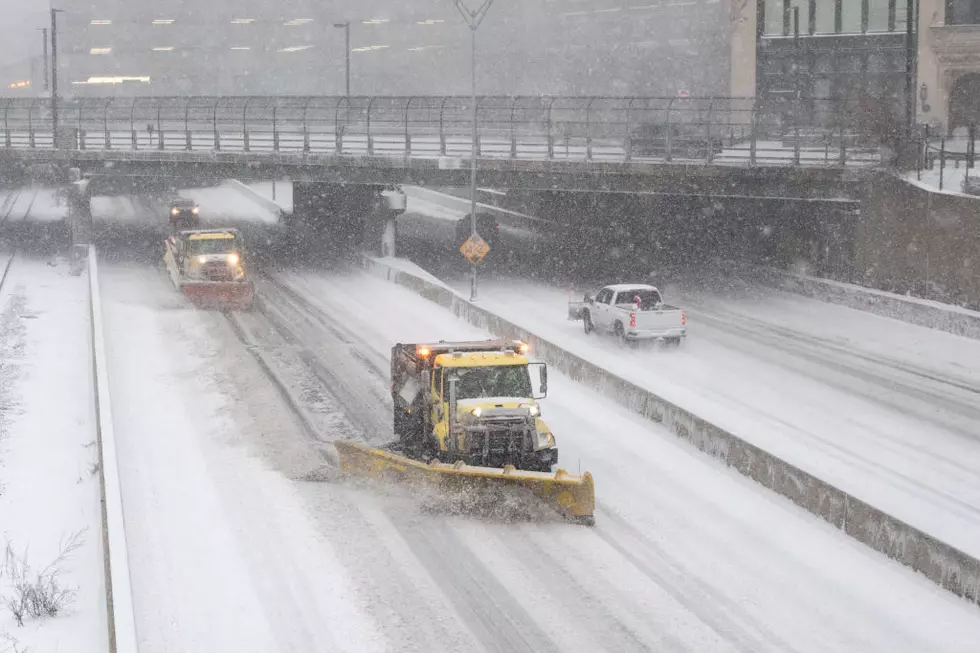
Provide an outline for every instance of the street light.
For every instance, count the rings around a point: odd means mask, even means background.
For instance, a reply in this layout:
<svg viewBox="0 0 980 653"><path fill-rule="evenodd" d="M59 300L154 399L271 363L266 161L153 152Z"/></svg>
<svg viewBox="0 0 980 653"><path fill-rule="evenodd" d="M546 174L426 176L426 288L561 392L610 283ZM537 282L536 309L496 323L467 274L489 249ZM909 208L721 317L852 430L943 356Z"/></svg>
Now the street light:
<svg viewBox="0 0 980 653"><path fill-rule="evenodd" d="M43 36L43 91L49 91L49 70L48 47L48 28L37 28L37 31L41 31Z"/></svg>
<svg viewBox="0 0 980 653"><path fill-rule="evenodd" d="M334 28L343 28L345 31L345 46L346 68L346 96L350 98L350 70L351 72L350 57L351 52L350 43L350 20L342 23L334 23Z"/></svg>
<svg viewBox="0 0 980 653"><path fill-rule="evenodd" d="M475 10L471 10L460 0L453 0L454 4L464 19L471 31L471 80L472 84L471 93L472 119L471 168L470 193L471 207L471 237L477 236L477 218L476 207L477 185L477 151L478 147L476 77L476 33L495 0L483 0L481 5ZM477 272L476 263L472 263L471 301L475 301L477 297Z"/></svg>
<svg viewBox="0 0 980 653"><path fill-rule="evenodd" d="M53 145L56 149L58 145L58 140L57 136L58 132L58 68L57 57L58 53L57 44L57 13L63 13L63 10L53 8L50 10L51 20L51 39L52 59L51 82L51 97L53 137Z"/></svg>

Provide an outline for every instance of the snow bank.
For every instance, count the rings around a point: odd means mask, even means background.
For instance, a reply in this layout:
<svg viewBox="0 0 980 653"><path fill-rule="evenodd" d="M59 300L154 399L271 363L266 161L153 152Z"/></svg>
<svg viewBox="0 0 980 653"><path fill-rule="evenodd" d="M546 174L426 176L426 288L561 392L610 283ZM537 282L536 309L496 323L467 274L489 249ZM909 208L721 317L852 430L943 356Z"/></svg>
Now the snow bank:
<svg viewBox="0 0 980 653"><path fill-rule="evenodd" d="M370 271L407 288L452 311L459 317L500 337L519 338L529 342L538 355L575 380L650 420L662 424L676 435L746 476L785 497L864 544L920 572L940 586L975 603L980 603L980 561L940 541L722 429L669 401L562 349L556 345L465 300L452 290L408 273L405 266L393 267L378 259L364 256L365 267Z"/></svg>
<svg viewBox="0 0 980 653"><path fill-rule="evenodd" d="M975 339L980 339L980 312L957 306L836 281L769 269L758 271L758 279L768 285L826 302L839 304L878 315Z"/></svg>
<svg viewBox="0 0 980 653"><path fill-rule="evenodd" d="M247 185L237 180L226 180L225 185L238 191L245 197L259 204L272 213L277 215L283 212L291 213L293 209L293 186L291 181L263 182L252 183ZM274 183L276 188L275 198L272 191Z"/></svg>
<svg viewBox="0 0 980 653"><path fill-rule="evenodd" d="M18 256L3 282L0 303L0 505L0 547L10 543L17 554L25 554L35 573L53 561L72 534L79 533L81 545L61 565L60 586L76 592L74 601L58 616L37 621L25 619L24 627L17 627L4 602L0 606L0 651L6 651L3 634L15 638L23 649L34 653L61 652L100 653L109 649L101 529L100 497L91 384L91 369L85 277L71 277L67 263L51 264ZM0 593L7 597L9 578L0 572Z"/></svg>

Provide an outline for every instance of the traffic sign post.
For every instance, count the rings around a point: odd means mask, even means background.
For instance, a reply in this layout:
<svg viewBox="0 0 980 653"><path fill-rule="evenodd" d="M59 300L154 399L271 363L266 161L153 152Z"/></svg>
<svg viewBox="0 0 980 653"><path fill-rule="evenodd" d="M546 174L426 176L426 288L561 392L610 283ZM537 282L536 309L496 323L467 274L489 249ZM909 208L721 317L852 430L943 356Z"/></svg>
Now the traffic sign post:
<svg viewBox="0 0 980 653"><path fill-rule="evenodd" d="M469 261L474 266L481 262L486 256L490 249L489 245L475 232L460 246L459 250Z"/></svg>

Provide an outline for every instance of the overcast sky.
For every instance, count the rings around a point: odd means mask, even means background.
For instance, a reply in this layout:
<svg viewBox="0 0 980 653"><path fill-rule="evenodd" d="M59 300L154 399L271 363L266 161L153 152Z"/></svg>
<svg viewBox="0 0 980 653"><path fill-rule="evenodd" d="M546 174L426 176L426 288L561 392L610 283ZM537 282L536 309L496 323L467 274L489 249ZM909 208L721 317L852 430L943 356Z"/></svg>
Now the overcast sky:
<svg viewBox="0 0 980 653"><path fill-rule="evenodd" d="M0 0L0 14L3 18L0 22L0 65L24 59L41 51L41 35L34 29L49 24L49 2L45 0Z"/></svg>

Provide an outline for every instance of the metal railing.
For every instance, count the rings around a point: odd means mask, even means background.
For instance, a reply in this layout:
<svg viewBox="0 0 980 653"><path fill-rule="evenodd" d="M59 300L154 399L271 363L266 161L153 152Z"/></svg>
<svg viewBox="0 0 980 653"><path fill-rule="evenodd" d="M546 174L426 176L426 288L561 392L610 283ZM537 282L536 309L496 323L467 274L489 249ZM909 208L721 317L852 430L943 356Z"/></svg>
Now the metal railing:
<svg viewBox="0 0 980 653"><path fill-rule="evenodd" d="M932 134L927 126L921 126L918 140L919 154L917 159L916 178L941 190L950 189L980 196L980 177L975 170L977 159L977 145L980 133L976 125L972 124L959 133L940 136Z"/></svg>
<svg viewBox="0 0 980 653"><path fill-rule="evenodd" d="M851 102L836 99L808 100L804 103L763 103L753 98L559 97L479 97L477 156L498 158L595 161L652 161L754 165L864 165L881 163L877 138L861 132L861 125L851 118L857 109ZM454 96L378 97L231 97L89 98L60 101L58 146L76 149L364 154L375 156L432 157L468 157L472 154L470 98ZM52 148L55 143L49 99L0 99L4 148Z"/></svg>

